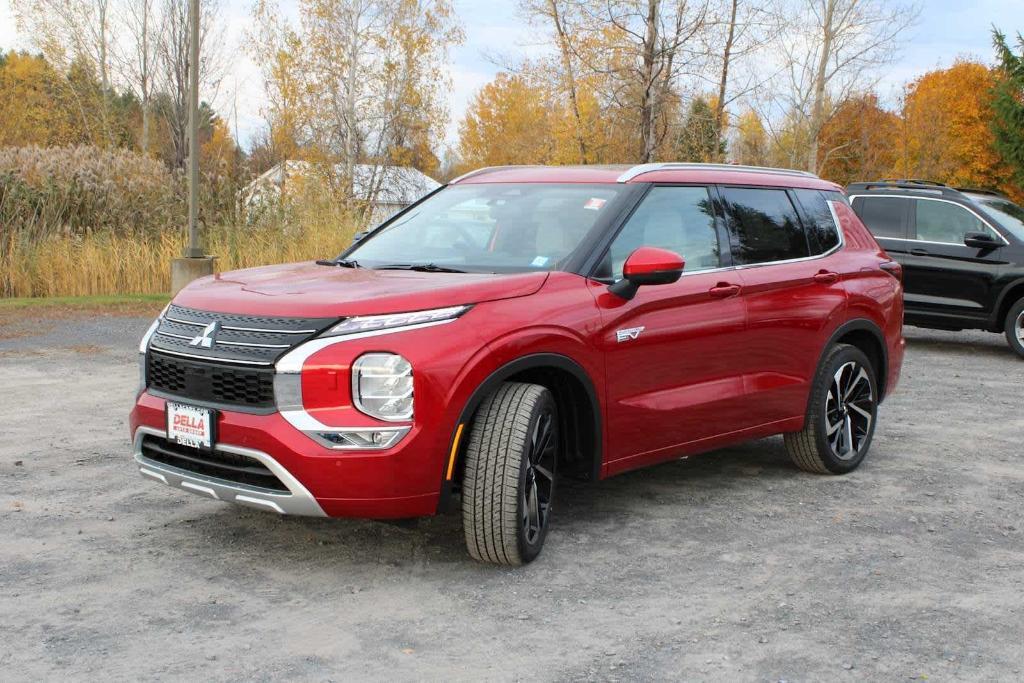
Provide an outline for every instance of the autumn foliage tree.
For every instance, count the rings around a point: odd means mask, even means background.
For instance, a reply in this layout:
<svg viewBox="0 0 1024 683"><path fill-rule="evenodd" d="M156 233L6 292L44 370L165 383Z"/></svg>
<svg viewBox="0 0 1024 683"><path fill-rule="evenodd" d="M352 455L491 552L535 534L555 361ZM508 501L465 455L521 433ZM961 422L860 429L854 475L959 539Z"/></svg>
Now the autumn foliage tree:
<svg viewBox="0 0 1024 683"><path fill-rule="evenodd" d="M860 180L886 178L895 167L900 128L900 121L897 115L881 107L876 94L866 94L849 99L837 107L819 135L818 168L819 174L843 185Z"/></svg>
<svg viewBox="0 0 1024 683"><path fill-rule="evenodd" d="M993 188L1004 187L1009 176L1007 168L994 147L994 139L990 123L993 117L992 91L997 81L994 72L982 63L960 60L949 68L926 73L908 86L903 105L901 126L895 172L902 177L924 178L954 185Z"/></svg>

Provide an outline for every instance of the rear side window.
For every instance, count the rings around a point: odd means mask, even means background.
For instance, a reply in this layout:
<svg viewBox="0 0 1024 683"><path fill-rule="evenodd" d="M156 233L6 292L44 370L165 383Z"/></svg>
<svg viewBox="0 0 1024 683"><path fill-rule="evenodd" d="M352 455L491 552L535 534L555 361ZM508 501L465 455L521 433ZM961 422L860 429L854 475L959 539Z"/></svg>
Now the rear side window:
<svg viewBox="0 0 1024 683"><path fill-rule="evenodd" d="M904 217L909 199L894 197L859 197L854 201L853 208L862 221L875 236L902 239L907 237L904 228Z"/></svg>
<svg viewBox="0 0 1024 683"><path fill-rule="evenodd" d="M811 253L815 255L825 253L836 247L840 242L838 229L833 218L832 212L828 204L828 199L833 199L821 191L799 189L794 191L798 201L809 221L808 231Z"/></svg>
<svg viewBox="0 0 1024 683"><path fill-rule="evenodd" d="M741 265L762 263L806 257L810 255L807 239L795 209L785 190L754 188L735 188L725 187L720 191L726 203L729 231L734 262Z"/></svg>

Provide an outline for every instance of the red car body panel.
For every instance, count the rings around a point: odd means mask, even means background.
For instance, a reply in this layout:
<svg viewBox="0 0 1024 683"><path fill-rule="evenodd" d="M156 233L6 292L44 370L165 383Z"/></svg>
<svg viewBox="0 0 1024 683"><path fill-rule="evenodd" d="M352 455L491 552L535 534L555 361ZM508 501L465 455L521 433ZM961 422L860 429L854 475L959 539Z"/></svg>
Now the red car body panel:
<svg viewBox="0 0 1024 683"><path fill-rule="evenodd" d="M410 431L397 445L382 451L337 451L318 444L275 412L259 415L221 409L218 414L218 441L269 453L310 491L327 515L398 519L435 514L451 468L453 438L477 389L508 364L539 353L566 358L592 382L600 418L598 475L604 476L752 438L802 429L812 379L824 349L837 330L853 321L866 321L884 332L886 394L896 386L903 357L902 292L899 282L878 266L888 258L847 205L833 201L846 244L828 256L759 266L686 273L673 285L642 287L630 301L610 293L606 284L569 272L488 275L333 268L304 263L223 273L195 282L175 297L175 304L206 311L267 316L332 317L397 313L468 304L473 308L449 324L348 340L310 354L302 366L301 386L304 408L322 424L335 427L378 427L385 424L353 407L351 364L365 352L399 353L413 365L415 411ZM630 182L766 185L838 191L838 186L811 177L700 170L666 170L641 175ZM459 183L573 183L616 182L623 168L512 168L471 175ZM143 390L131 413L130 428L164 429L165 400ZM642 327L628 345L618 340Z"/></svg>

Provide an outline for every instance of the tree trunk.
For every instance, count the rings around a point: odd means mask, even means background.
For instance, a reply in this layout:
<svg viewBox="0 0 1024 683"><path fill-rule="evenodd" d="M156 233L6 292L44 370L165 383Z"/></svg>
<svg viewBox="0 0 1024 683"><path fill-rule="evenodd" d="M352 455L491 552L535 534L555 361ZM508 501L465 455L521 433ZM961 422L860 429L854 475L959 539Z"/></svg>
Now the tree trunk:
<svg viewBox="0 0 1024 683"><path fill-rule="evenodd" d="M819 144L819 140L825 121L826 74L833 47L834 31L833 24L837 0L825 0L822 27L822 44L815 75L811 118L809 128L809 147L807 151L806 169L813 173L817 172L817 160Z"/></svg>
<svg viewBox="0 0 1024 683"><path fill-rule="evenodd" d="M725 106L732 49L734 45L737 13L739 0L731 0L731 12L726 41L724 47L721 76L719 83L718 98L715 109L715 122L719 141L726 126L726 118ZM720 150L722 146L716 140L715 157L721 160L723 154Z"/></svg>
<svg viewBox="0 0 1024 683"><path fill-rule="evenodd" d="M642 56L642 87L640 112L641 116L641 148L640 163L649 163L654 156L655 138L655 122L657 113L655 89L655 66L658 35L659 5L661 0L648 0L648 12L645 20L646 28Z"/></svg>
<svg viewBox="0 0 1024 683"><path fill-rule="evenodd" d="M558 36L562 62L565 74L566 84L575 121L575 136L579 151L579 163L583 164L587 163L587 150L583 128L583 124L578 102L577 91L574 69L567 35L563 25L556 0L548 0L549 10Z"/></svg>

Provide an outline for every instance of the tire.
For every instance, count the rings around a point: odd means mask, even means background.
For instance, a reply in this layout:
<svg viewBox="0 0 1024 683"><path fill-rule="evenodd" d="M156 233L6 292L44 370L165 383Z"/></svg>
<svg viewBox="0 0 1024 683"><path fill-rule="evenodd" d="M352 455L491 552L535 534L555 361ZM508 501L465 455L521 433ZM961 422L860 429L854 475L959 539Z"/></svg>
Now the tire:
<svg viewBox="0 0 1024 683"><path fill-rule="evenodd" d="M839 343L829 350L815 377L804 428L799 432L785 434L784 439L787 450L794 464L804 471L821 474L844 474L857 468L869 452L877 417L877 399L876 372L866 355L856 347ZM837 401L837 395L846 395Z"/></svg>
<svg viewBox="0 0 1024 683"><path fill-rule="evenodd" d="M1004 330L1007 341L1009 345L1020 357L1024 358L1024 297L1011 307L1007 315L1004 326Z"/></svg>
<svg viewBox="0 0 1024 683"><path fill-rule="evenodd" d="M476 560L505 565L521 565L533 561L541 551L548 531L560 441L556 405L550 391L539 385L509 382L504 384L482 402L472 423L466 448L462 496L463 525L469 554Z"/></svg>

